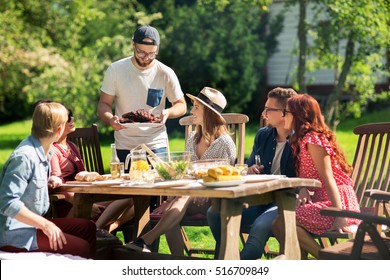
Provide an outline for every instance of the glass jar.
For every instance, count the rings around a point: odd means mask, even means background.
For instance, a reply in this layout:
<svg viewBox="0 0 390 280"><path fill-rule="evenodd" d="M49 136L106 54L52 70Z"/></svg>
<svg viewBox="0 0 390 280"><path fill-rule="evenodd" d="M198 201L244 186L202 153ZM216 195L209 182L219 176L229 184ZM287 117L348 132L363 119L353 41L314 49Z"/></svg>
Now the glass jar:
<svg viewBox="0 0 390 280"><path fill-rule="evenodd" d="M142 149L135 149L127 156L125 165L127 168L130 160L131 160L129 172L129 176L131 181L139 183L143 183L145 181L144 178L144 173L149 171L149 166L146 157L146 151Z"/></svg>

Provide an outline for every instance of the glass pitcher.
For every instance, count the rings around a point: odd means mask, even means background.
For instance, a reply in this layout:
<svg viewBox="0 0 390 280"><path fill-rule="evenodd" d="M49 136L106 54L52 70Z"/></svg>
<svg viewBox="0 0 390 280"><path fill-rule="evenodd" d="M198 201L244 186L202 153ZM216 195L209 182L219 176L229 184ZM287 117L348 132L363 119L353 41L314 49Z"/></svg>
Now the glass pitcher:
<svg viewBox="0 0 390 280"><path fill-rule="evenodd" d="M146 157L146 151L142 149L134 149L132 150L131 150L130 154L127 155L125 163L125 168L128 169L129 167L129 162L131 161L129 172L129 176L131 181L132 181L140 183L144 182L144 173L148 172L149 170L149 166Z"/></svg>

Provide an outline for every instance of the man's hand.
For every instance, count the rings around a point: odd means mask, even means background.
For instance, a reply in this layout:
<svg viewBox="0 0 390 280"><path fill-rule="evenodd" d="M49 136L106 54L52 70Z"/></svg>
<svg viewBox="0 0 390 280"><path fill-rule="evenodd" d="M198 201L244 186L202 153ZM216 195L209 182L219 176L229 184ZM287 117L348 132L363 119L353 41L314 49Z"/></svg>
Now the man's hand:
<svg viewBox="0 0 390 280"><path fill-rule="evenodd" d="M161 120L162 121L160 122L165 124L169 116L169 109L165 109L163 110L162 111L160 116Z"/></svg>
<svg viewBox="0 0 390 280"><path fill-rule="evenodd" d="M119 121L119 117L115 115L110 119L109 123L111 126L115 131L120 130L126 128L120 124Z"/></svg>
<svg viewBox="0 0 390 280"><path fill-rule="evenodd" d="M248 170L247 174L259 174L263 171L264 167L263 165L257 166L259 165L252 165L252 166L248 168Z"/></svg>

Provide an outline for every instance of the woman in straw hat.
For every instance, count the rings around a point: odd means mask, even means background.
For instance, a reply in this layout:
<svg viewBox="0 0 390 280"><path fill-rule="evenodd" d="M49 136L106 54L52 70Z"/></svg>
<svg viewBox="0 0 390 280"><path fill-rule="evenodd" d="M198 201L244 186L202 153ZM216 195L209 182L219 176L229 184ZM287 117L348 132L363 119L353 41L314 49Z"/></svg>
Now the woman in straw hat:
<svg viewBox="0 0 390 280"><path fill-rule="evenodd" d="M191 110L193 117L193 121L196 126L195 131L191 133L186 143L186 151L192 152L192 161L207 159L224 159L228 160L230 164L234 164L236 157L236 147L225 125L225 121L221 114L227 103L223 94L217 90L206 86L197 96L186 94L193 101L193 106ZM206 198L197 198L185 196L179 197L171 197L159 208L155 210L163 214L157 225L150 231L139 238L135 241L126 244L127 247L138 251L150 252L149 245L153 243L160 235L165 233L172 254L179 255L184 255L183 241L179 242L182 238L180 230L180 222L186 213L192 215L199 213L205 214L210 205L210 201Z"/></svg>

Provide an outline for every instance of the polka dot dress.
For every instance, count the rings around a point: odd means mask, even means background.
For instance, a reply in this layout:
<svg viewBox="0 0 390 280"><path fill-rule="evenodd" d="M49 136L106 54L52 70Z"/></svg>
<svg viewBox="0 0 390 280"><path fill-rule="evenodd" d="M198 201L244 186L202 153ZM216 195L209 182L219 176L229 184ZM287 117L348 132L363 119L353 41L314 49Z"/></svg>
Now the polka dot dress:
<svg viewBox="0 0 390 280"><path fill-rule="evenodd" d="M297 222L310 232L316 234L321 234L326 231L330 230L334 222L334 217L320 215L320 209L331 207L332 204L328 196L328 193L324 184L320 177L307 149L307 145L308 143L320 146L324 148L326 152L331 158L331 164L334 178L338 187L338 190L340 194L342 206L343 209L354 211L360 211L359 205L353 187L353 183L350 177L344 173L339 164L335 161L334 157L335 153L331 147L327 139L321 135L317 135L313 133L307 133L300 144L300 154L298 157L300 164L298 172L298 177L305 178L310 178L319 180L322 184L322 188L312 188L308 190L315 192L312 197L312 201L304 205L299 206L296 211ZM360 220L347 218L348 225L360 224Z"/></svg>

